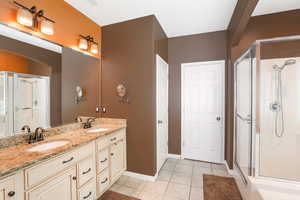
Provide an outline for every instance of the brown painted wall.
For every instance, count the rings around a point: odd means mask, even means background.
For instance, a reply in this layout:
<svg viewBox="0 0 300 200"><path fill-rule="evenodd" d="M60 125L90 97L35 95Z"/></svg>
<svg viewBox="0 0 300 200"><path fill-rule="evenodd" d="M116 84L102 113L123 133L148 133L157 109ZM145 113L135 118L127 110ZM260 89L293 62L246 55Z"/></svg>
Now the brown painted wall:
<svg viewBox="0 0 300 200"><path fill-rule="evenodd" d="M34 32L27 28L16 23L16 11L17 7L13 4L13 0L1 0L0 7L0 20L1 22L17 28L24 31L32 33L37 36L57 43L68 47L77 49L78 44L79 34L86 35L92 35L101 46L101 27L81 13L67 3L63 0L55 0L55 4L53 0L18 0L16 1L28 7L35 5L38 9L42 9L45 11L45 15L56 22L55 25L55 33L51 36L43 34L39 32ZM99 53L98 57L101 55Z"/></svg>
<svg viewBox="0 0 300 200"><path fill-rule="evenodd" d="M230 68L228 68L228 74L227 78L228 82L228 91L227 96L233 97L234 93L234 89L233 68L234 61L244 53L250 46L255 40L262 39L280 37L296 35L300 35L300 28L299 24L300 14L300 10L295 10L291 11L259 16L251 17L247 27L243 35L241 40L238 45L231 48L229 53L229 57L228 61ZM225 149L226 153L226 160L231 168L233 164L233 125L234 99L230 98L228 101L228 110L227 114L228 126L227 133L226 137L228 138Z"/></svg>
<svg viewBox="0 0 300 200"><path fill-rule="evenodd" d="M73 123L77 116L82 116L97 117L96 108L99 104L99 89L100 87L99 83L100 73L100 60L96 58L86 55L68 48L63 48L62 59L62 120L63 124ZM79 86L83 88L84 100L77 105L75 101L76 93L75 86Z"/></svg>
<svg viewBox="0 0 300 200"><path fill-rule="evenodd" d="M181 64L184 63L198 62L202 61L225 60L226 58L226 41L227 31L220 31L218 32L214 32L189 36L170 38L168 41L169 55L168 53L169 61L169 71L170 75L169 86L169 142L169 153L174 154L181 154L181 68Z"/></svg>
<svg viewBox="0 0 300 200"><path fill-rule="evenodd" d="M156 172L156 99L155 76L156 72L155 65L155 53L158 52L166 59L167 55L167 49L166 40L163 40L164 35L161 31L161 27L158 25L154 16L149 16L141 18L111 25L102 27L103 37L102 82L102 105L107 108L107 113L103 114L104 117L124 118L128 120L127 135L127 152L128 156L127 161L129 171L153 176ZM123 84L127 87L130 104L120 103L116 93L116 85Z"/></svg>

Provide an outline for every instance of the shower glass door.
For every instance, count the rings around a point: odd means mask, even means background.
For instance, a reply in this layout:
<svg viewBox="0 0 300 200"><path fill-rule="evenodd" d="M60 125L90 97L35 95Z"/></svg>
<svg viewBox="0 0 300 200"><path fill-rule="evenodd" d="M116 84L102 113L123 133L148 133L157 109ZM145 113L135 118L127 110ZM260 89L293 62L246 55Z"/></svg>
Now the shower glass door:
<svg viewBox="0 0 300 200"><path fill-rule="evenodd" d="M241 173L243 178L245 182L247 182L245 177L251 175L252 155L252 138L251 134L252 130L252 72L252 65L251 50L250 50L242 56L235 64L235 93L235 104L236 108L235 119L235 142L236 140L235 149L235 163L237 167Z"/></svg>
<svg viewBox="0 0 300 200"><path fill-rule="evenodd" d="M5 72L0 72L0 135L5 136L7 136L7 100L7 73Z"/></svg>

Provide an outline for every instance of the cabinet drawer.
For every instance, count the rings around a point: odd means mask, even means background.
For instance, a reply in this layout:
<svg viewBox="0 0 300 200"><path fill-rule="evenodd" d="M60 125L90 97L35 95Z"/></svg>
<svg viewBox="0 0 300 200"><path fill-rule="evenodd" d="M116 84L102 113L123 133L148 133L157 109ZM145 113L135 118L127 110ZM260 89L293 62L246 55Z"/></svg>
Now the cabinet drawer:
<svg viewBox="0 0 300 200"><path fill-rule="evenodd" d="M51 177L55 175L61 171L73 165L82 159L83 159L93 154L93 144L91 143L73 151L68 153L66 153L58 157L49 160L38 165L36 165L32 167L25 170L25 188L28 189L33 187L37 185Z"/></svg>
<svg viewBox="0 0 300 200"><path fill-rule="evenodd" d="M120 140L125 138L125 129L123 129L116 131L116 132L109 136L109 140L110 144L112 144Z"/></svg>
<svg viewBox="0 0 300 200"><path fill-rule="evenodd" d="M94 158L92 155L87 158L79 162L78 165L77 175L78 179L78 187L80 187L89 180L94 177L95 171L94 163Z"/></svg>
<svg viewBox="0 0 300 200"><path fill-rule="evenodd" d="M91 180L80 189L78 191L78 200L95 200L96 198L96 192L95 179L93 179Z"/></svg>
<svg viewBox="0 0 300 200"><path fill-rule="evenodd" d="M109 139L111 139L107 136L105 136L97 140L96 144L97 146L97 151L100 151L106 148L110 145Z"/></svg>
<svg viewBox="0 0 300 200"><path fill-rule="evenodd" d="M107 148L103 150L97 154L97 173L100 173L101 172L108 167L109 163L109 152L108 148Z"/></svg>
<svg viewBox="0 0 300 200"><path fill-rule="evenodd" d="M110 182L109 176L109 172L108 168L106 169L97 176L97 188L98 196L102 195L106 190L107 189L109 188Z"/></svg>

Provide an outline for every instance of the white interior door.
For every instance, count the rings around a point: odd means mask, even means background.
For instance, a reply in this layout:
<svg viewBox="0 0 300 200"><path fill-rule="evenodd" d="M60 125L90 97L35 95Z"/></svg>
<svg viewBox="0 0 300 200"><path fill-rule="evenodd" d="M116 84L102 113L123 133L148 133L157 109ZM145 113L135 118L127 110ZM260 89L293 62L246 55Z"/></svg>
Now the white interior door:
<svg viewBox="0 0 300 200"><path fill-rule="evenodd" d="M168 152L168 65L161 57L157 55L156 62L157 63L156 88L157 93L156 96L157 99L156 104L157 128L157 172L160 170L164 163L167 158Z"/></svg>
<svg viewBox="0 0 300 200"><path fill-rule="evenodd" d="M182 64L182 153L184 158L219 163L223 161L223 152L224 146L223 142L224 126L223 107L224 109L224 61L213 61L211 62L206 62L186 64Z"/></svg>

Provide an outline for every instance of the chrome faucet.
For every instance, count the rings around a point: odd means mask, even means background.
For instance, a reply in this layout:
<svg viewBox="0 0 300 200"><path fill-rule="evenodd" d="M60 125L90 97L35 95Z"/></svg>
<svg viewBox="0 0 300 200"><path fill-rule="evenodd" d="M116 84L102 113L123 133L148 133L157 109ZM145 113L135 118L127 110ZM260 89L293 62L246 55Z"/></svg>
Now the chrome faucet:
<svg viewBox="0 0 300 200"><path fill-rule="evenodd" d="M36 128L34 134L32 134L30 135L28 143L30 144L33 143L40 141L43 141L44 139L44 134L45 130L41 127L37 127L39 128Z"/></svg>
<svg viewBox="0 0 300 200"><path fill-rule="evenodd" d="M95 118L93 117L89 118L88 118L86 122L82 124L84 124L84 127L82 128L87 129L92 127L92 122L95 122Z"/></svg>

